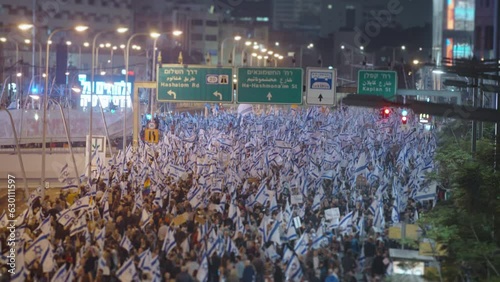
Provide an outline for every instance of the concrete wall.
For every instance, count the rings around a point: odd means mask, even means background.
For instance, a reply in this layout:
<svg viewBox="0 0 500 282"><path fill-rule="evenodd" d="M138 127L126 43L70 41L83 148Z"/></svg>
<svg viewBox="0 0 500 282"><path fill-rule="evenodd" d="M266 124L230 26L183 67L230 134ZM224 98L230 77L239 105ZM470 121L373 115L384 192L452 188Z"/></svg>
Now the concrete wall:
<svg viewBox="0 0 500 282"><path fill-rule="evenodd" d="M46 169L45 178L53 181L58 178L62 167L67 163L69 165L68 170L71 177L75 177L71 155L68 153L54 153L50 154L46 154ZM0 180L5 180L8 174L14 175L20 181L22 178L22 172L17 154L12 154L2 153L0 156ZM41 161L42 157L41 153L23 153L22 157L27 179L31 180L40 179L41 177ZM75 158L78 172L78 176L84 173L85 165L85 158L83 153L76 153Z"/></svg>

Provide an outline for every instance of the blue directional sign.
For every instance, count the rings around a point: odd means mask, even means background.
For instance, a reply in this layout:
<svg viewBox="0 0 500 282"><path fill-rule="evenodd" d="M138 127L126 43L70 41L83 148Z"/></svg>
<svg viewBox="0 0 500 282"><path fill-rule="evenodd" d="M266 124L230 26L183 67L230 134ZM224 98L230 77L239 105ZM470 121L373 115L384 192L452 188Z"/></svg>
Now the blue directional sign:
<svg viewBox="0 0 500 282"><path fill-rule="evenodd" d="M307 76L306 80L307 84L306 95L306 100L307 104L312 105L334 105L336 101L335 96L336 91L335 87L336 75L336 70L332 69L320 68L307 68Z"/></svg>

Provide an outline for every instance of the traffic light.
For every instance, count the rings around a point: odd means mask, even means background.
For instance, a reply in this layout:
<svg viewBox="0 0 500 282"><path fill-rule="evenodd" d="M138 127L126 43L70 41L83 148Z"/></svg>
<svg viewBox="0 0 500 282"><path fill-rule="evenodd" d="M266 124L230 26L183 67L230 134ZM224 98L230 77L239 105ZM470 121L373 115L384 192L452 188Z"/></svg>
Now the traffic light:
<svg viewBox="0 0 500 282"><path fill-rule="evenodd" d="M401 120L403 125L406 125L407 123L407 116L402 116Z"/></svg>
<svg viewBox="0 0 500 282"><path fill-rule="evenodd" d="M389 117L390 113L390 109L388 108L384 108L382 109L380 114L383 119L384 117L384 119Z"/></svg>

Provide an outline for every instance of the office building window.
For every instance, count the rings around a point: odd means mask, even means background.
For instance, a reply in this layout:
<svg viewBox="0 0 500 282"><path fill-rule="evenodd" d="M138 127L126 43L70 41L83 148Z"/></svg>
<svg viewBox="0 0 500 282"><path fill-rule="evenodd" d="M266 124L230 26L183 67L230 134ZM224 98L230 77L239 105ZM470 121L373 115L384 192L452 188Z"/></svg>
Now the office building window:
<svg viewBox="0 0 500 282"><path fill-rule="evenodd" d="M475 48L480 49L481 49L482 44L482 28L480 26L476 26L475 31Z"/></svg>
<svg viewBox="0 0 500 282"><path fill-rule="evenodd" d="M206 22L206 26L209 26L214 27L218 26L218 22L217 21L207 20Z"/></svg>
<svg viewBox="0 0 500 282"><path fill-rule="evenodd" d="M217 36L215 35L206 35L205 38L206 41L217 41Z"/></svg>
<svg viewBox="0 0 500 282"><path fill-rule="evenodd" d="M494 29L493 26L486 26L485 29L484 40L485 38L484 49L487 50L492 50L493 48Z"/></svg>
<svg viewBox="0 0 500 282"><path fill-rule="evenodd" d="M353 29L355 25L356 21L356 11L354 7L352 6L346 6L345 13L346 11L346 27L349 29Z"/></svg>
<svg viewBox="0 0 500 282"><path fill-rule="evenodd" d="M195 33L191 34L191 40L199 41L203 40L203 36L202 34L198 34Z"/></svg>
<svg viewBox="0 0 500 282"><path fill-rule="evenodd" d="M203 20L192 20L191 24L194 26L203 26Z"/></svg>

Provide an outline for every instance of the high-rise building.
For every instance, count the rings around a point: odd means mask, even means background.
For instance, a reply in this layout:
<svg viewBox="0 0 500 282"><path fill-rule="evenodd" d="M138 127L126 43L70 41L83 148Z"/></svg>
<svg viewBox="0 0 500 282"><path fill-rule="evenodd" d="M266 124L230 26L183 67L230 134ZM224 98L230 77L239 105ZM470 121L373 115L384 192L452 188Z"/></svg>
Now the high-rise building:
<svg viewBox="0 0 500 282"><path fill-rule="evenodd" d="M494 58L497 56L494 51L495 46L494 41L496 37L495 34L495 27L496 23L495 12L497 7L495 7L495 2L499 1L482 1L476 1L475 25L474 38L474 53L477 58L486 60Z"/></svg>
<svg viewBox="0 0 500 282"><path fill-rule="evenodd" d="M451 59L468 58L472 58L474 47L474 39L475 19L476 5L475 0L433 0L433 56L439 66L444 58Z"/></svg>
<svg viewBox="0 0 500 282"><path fill-rule="evenodd" d="M320 24L321 6L321 0L273 0L273 8L272 21L274 30L308 30L319 31L321 23Z"/></svg>
<svg viewBox="0 0 500 282"><path fill-rule="evenodd" d="M113 25L126 25L131 22L131 6L132 0L115 0L107 1L85 0L70 0L68 1L37 1L37 6L35 10L35 24L42 29L47 28L50 30L57 28L66 27L76 24L85 24L90 26L94 30L104 30ZM16 25L22 22L29 23L33 23L33 0L19 0L17 1L9 1L9 4L0 4L0 26L7 27Z"/></svg>

